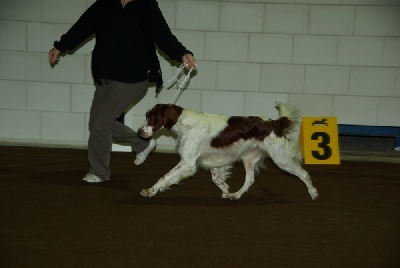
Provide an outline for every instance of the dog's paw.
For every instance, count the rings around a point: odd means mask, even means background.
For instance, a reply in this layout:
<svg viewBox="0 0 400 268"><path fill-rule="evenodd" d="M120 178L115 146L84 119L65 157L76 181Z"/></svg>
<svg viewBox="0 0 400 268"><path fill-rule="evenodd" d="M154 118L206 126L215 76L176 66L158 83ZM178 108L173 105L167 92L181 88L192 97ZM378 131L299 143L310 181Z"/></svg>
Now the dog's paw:
<svg viewBox="0 0 400 268"><path fill-rule="evenodd" d="M230 193L229 192L227 193L222 193L222 198L226 198L224 199L229 198L229 195Z"/></svg>
<svg viewBox="0 0 400 268"><path fill-rule="evenodd" d="M156 191L154 189L150 188L151 189L143 190L139 193L144 197L153 197L156 193Z"/></svg>
<svg viewBox="0 0 400 268"><path fill-rule="evenodd" d="M317 199L319 194L318 193L317 189L314 187L310 189L309 188L309 193L312 199L312 200L316 200Z"/></svg>
<svg viewBox="0 0 400 268"><path fill-rule="evenodd" d="M240 199L241 195L240 195L236 193L228 193L227 195L227 199L228 198L231 200L236 200Z"/></svg>

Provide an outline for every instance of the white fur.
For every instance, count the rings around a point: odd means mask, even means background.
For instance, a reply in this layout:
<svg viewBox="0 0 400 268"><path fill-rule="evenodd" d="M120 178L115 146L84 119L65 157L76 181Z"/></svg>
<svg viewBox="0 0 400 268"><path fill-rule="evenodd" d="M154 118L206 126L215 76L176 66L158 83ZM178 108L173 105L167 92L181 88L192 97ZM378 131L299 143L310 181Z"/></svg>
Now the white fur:
<svg viewBox="0 0 400 268"><path fill-rule="evenodd" d="M263 166L263 161L265 157L270 157L276 164L280 168L296 176L302 180L306 186L310 195L313 200L318 197L317 189L313 186L309 175L301 166L302 160L302 156L300 148L297 142L286 138L276 136L273 132L262 141L253 140L239 140L230 146L216 149L210 146L212 138L218 135L227 125L228 116L222 115L208 114L196 112L188 109L184 109L177 122L171 129L178 135L179 148L178 150L181 160L174 168L161 178L150 188L141 192L141 196L151 197L161 191L168 189L172 185L177 184L182 180L195 174L198 168L201 167L211 171L213 182L221 189L223 198L238 199L250 188L254 181L254 176L259 167ZM242 161L244 165L246 173L244 185L236 193L230 193L226 180L229 176L232 165L238 161ZM298 118L298 113L296 109L287 105L280 103L276 103L280 116L286 116L291 120L297 122ZM140 130L141 135L149 137L153 135L152 127L145 123Z"/></svg>

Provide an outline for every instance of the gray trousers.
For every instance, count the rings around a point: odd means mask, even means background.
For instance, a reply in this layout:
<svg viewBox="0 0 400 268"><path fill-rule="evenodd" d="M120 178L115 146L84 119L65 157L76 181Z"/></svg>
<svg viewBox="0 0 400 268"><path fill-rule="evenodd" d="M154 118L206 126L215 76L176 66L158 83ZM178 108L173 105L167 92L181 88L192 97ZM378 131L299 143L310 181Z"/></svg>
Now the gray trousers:
<svg viewBox="0 0 400 268"><path fill-rule="evenodd" d="M112 144L113 140L119 143L128 143L132 146L132 150L138 153L144 150L149 145L149 141L141 139L134 130L115 120L133 104L139 101L145 94L148 88L148 81L131 84L102 79L102 85L96 84L96 88L90 112L89 127L90 133L88 143L88 158L90 166L90 173L96 175L102 179L106 179L110 178L111 172L109 167Z"/></svg>

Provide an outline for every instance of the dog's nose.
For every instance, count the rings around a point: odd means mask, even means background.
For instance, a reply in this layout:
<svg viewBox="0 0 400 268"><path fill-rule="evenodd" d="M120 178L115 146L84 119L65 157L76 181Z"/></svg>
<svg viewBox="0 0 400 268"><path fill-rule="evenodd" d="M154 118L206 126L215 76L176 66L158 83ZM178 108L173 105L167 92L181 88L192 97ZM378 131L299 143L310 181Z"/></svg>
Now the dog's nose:
<svg viewBox="0 0 400 268"><path fill-rule="evenodd" d="M143 138L149 138L150 136L143 128L142 126L140 129L139 127L138 134L139 136Z"/></svg>
<svg viewBox="0 0 400 268"><path fill-rule="evenodd" d="M138 130L138 134L140 137L144 137L144 132L142 128L139 128Z"/></svg>

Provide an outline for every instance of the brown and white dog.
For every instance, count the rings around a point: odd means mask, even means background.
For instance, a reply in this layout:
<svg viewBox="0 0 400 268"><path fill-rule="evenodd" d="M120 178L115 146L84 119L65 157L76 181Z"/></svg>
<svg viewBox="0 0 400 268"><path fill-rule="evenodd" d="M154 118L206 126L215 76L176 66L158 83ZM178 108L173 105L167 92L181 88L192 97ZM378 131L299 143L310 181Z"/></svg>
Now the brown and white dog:
<svg viewBox="0 0 400 268"><path fill-rule="evenodd" d="M146 123L137 131L141 137L148 138L162 128L174 131L178 136L180 161L174 168L161 178L150 188L141 192L143 197L151 197L190 176L194 175L199 167L206 169L211 171L213 181L222 191L222 198L239 199L250 187L254 181L254 175L263 164L265 157L269 157L282 169L300 178L306 186L310 195L313 200L319 196L317 190L313 185L309 175L302 167L302 155L299 144L295 141L288 138L284 135L291 131L298 119L298 111L292 107L277 102L277 108L279 112L279 119L273 120L267 118L251 116L247 117L239 116L231 116L201 113L171 104L157 104L146 113ZM230 193L226 180L229 176L232 165L238 161L242 161L246 172L244 185L236 193Z"/></svg>

